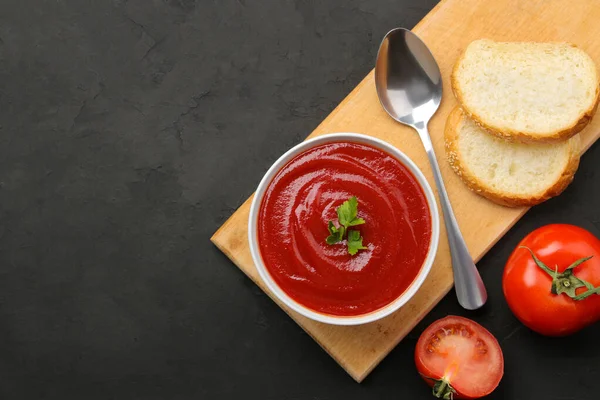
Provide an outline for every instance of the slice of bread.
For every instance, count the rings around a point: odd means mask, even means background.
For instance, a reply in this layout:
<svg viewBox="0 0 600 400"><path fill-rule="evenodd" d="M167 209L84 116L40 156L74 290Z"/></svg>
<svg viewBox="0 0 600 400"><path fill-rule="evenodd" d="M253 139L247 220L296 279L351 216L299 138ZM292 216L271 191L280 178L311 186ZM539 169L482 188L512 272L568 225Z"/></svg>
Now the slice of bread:
<svg viewBox="0 0 600 400"><path fill-rule="evenodd" d="M488 133L469 118L457 107L450 114L447 120L445 131L446 153L451 166L468 187L477 193L488 198L497 203L509 206L532 206L560 194L572 181L579 164L579 135L562 142L526 144L506 141Z"/></svg>
<svg viewBox="0 0 600 400"><path fill-rule="evenodd" d="M472 119L491 132L506 139L524 142L551 142L565 140L582 130L590 121L598 106L600 81L596 65L587 53L568 43L499 42L483 39L472 42L455 64L451 78L452 89L463 109Z"/></svg>

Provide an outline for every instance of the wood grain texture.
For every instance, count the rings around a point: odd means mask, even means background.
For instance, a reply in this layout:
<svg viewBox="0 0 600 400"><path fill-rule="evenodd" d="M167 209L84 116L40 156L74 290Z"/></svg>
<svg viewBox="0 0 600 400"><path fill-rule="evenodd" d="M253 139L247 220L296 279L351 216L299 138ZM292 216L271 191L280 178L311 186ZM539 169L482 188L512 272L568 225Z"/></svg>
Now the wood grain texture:
<svg viewBox="0 0 600 400"><path fill-rule="evenodd" d="M600 23L600 8L594 0L443 0L413 30L428 45L439 64L443 78L444 94L440 109L430 123L429 127L440 166L456 216L472 256L477 261L502 237L527 210L526 208L507 208L497 205L469 191L452 171L445 159L443 134L446 117L456 104L450 89L449 76L455 61L470 41L479 38L509 41L566 41L574 43L589 53L596 63L600 63ZM353 327L340 327L318 323L305 318L290 310L284 310L312 337L357 381L363 380L368 374L451 289L453 282L446 233L442 223L440 243L435 263L426 281L415 297L398 312L376 323ZM387 141L408 155L424 173L431 185L435 187L430 167L417 134L412 130L393 121L382 109L376 95L372 71L315 130L309 137L337 132L355 132L367 134ZM247 241L247 222L251 198L248 199L214 235L211 240L245 273L268 294L252 262ZM595 119L581 134L584 149L588 148L600 135L600 119Z"/></svg>

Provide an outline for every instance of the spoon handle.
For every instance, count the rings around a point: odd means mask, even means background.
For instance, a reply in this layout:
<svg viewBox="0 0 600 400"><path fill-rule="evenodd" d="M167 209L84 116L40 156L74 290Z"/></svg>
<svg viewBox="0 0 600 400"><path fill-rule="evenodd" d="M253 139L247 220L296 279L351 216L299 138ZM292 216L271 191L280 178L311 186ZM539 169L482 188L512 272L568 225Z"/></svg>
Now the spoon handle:
<svg viewBox="0 0 600 400"><path fill-rule="evenodd" d="M468 250L459 228L450 203L445 187L429 134L427 126L417 128L417 129L424 146L432 168L434 177L438 191L445 222L451 255L456 294L459 302L462 307L469 310L474 310L479 308L484 305L487 299L487 292L479 273Z"/></svg>

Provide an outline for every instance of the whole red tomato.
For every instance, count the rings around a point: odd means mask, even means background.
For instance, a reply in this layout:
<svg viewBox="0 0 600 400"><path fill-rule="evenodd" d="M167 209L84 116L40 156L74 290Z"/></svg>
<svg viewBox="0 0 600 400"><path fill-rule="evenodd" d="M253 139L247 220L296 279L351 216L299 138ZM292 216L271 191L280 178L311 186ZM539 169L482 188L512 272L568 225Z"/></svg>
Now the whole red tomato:
<svg viewBox="0 0 600 400"><path fill-rule="evenodd" d="M492 334L482 326L475 322L466 318L457 316L448 316L434 322L421 334L415 349L415 362L419 373L432 388L434 396L443 399L475 399L486 396L492 392L498 385L503 376L504 368L503 354L498 342Z"/></svg>
<svg viewBox="0 0 600 400"><path fill-rule="evenodd" d="M534 331L547 336L564 336L576 332L600 319L600 240L583 228L565 224L552 224L537 229L526 236L515 249L507 261L503 277L503 290L510 309L521 322Z"/></svg>

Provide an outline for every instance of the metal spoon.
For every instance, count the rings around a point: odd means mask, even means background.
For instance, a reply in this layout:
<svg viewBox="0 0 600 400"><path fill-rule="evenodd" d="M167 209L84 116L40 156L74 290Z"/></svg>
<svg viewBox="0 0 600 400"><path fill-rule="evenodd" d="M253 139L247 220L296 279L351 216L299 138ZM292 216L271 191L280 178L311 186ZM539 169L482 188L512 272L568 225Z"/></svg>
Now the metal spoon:
<svg viewBox="0 0 600 400"><path fill-rule="evenodd" d="M412 127L417 131L424 146L432 168L442 206L451 254L456 293L460 304L466 309L473 310L481 307L487 301L487 292L476 267L469 253L457 223L445 188L427 127L429 121L438 109L442 95L442 81L439 68L429 49L414 33L402 28L398 28L389 32L384 38L379 49L375 71L376 88L381 104L390 116L399 122Z"/></svg>

